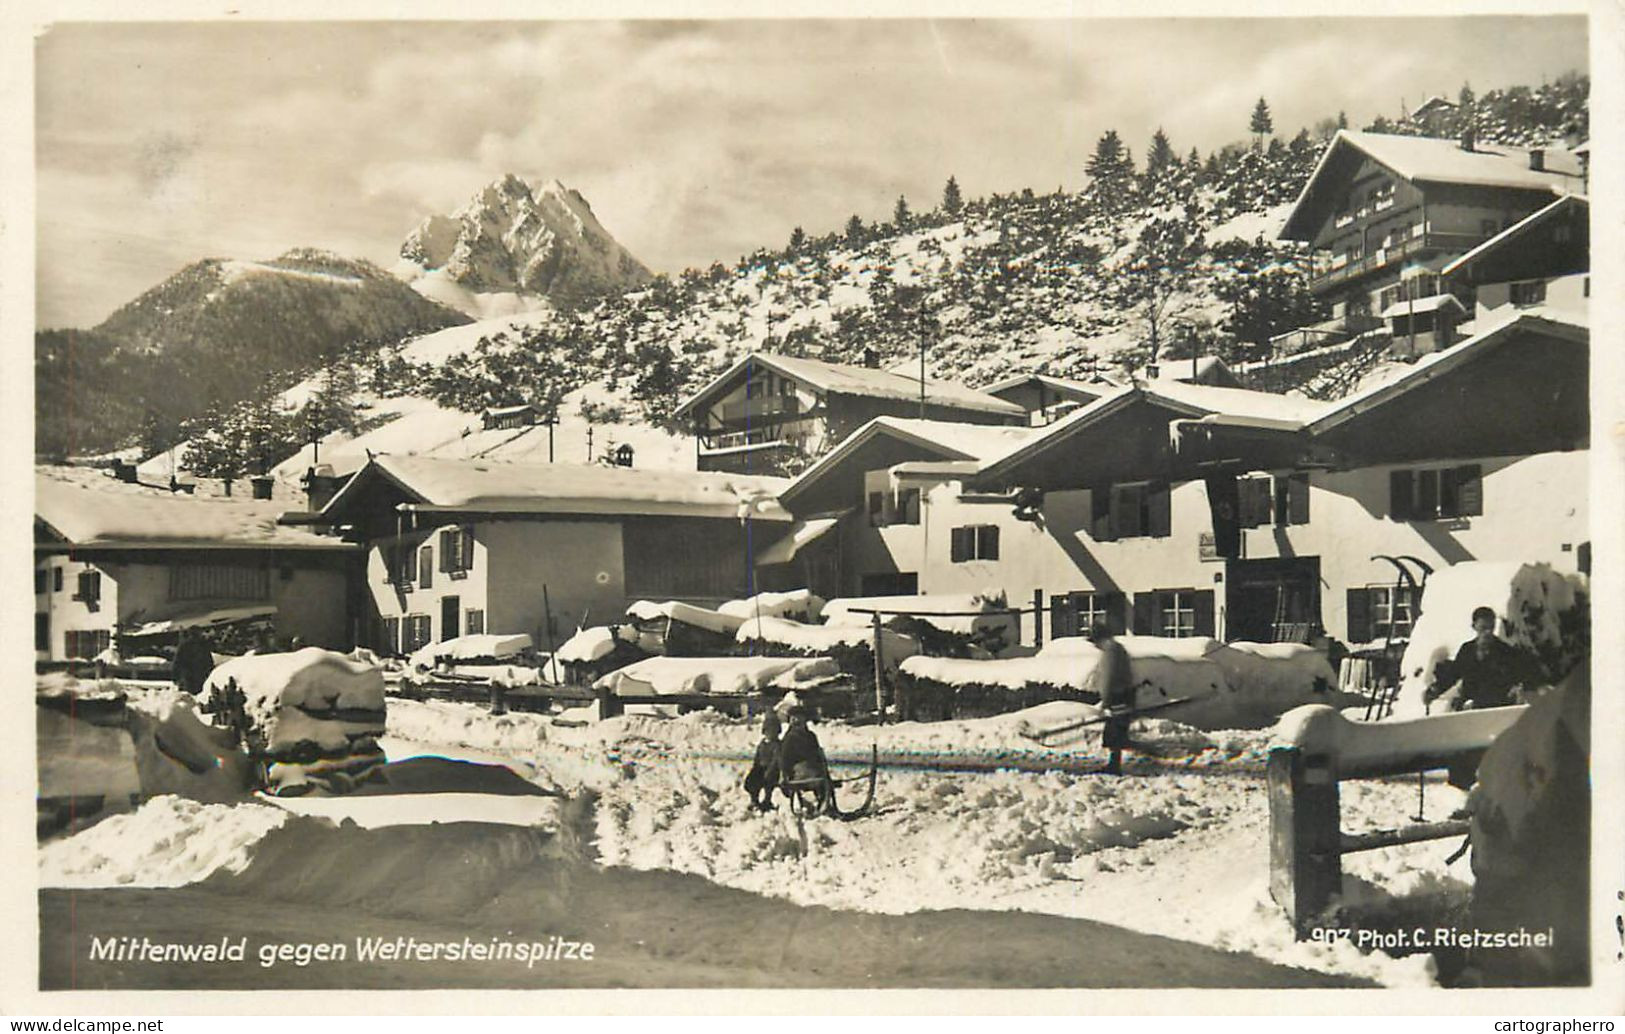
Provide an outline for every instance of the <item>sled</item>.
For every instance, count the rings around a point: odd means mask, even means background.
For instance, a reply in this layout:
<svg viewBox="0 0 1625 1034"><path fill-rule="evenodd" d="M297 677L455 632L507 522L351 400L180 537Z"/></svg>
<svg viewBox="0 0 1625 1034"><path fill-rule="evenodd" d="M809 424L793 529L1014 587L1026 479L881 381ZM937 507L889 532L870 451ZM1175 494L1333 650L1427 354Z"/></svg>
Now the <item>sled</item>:
<svg viewBox="0 0 1625 1034"><path fill-rule="evenodd" d="M789 801L791 812L799 818L812 817L832 817L846 822L865 817L872 811L875 799L878 768L878 747L873 747L869 771L865 774L842 778L830 777L827 758L820 747L820 760L824 775L814 778L796 780L781 777L780 790ZM842 810L837 797L837 786L865 780L868 784L865 800L852 811Z"/></svg>
<svg viewBox="0 0 1625 1034"><path fill-rule="evenodd" d="M1045 739L1091 726L1105 724L1108 720L1121 719L1130 720L1196 700L1195 696L1167 700L1111 715L1104 714L1059 727L1041 730L1034 730L1023 727L1018 732L1025 738L1042 744Z"/></svg>

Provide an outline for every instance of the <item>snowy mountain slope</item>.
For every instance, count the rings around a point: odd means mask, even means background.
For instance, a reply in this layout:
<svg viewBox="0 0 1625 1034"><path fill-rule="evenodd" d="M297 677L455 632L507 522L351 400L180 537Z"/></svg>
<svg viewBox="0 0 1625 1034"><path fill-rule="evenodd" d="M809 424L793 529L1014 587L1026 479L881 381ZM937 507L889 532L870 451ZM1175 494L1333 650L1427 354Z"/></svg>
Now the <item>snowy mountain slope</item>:
<svg viewBox="0 0 1625 1034"><path fill-rule="evenodd" d="M600 295L617 293L646 283L651 273L605 230L582 195L554 179L535 189L512 173L488 185L452 215L430 215L407 238L401 248L402 263L395 270L426 295L476 315L496 315L535 307L545 299L563 305L578 305Z"/></svg>

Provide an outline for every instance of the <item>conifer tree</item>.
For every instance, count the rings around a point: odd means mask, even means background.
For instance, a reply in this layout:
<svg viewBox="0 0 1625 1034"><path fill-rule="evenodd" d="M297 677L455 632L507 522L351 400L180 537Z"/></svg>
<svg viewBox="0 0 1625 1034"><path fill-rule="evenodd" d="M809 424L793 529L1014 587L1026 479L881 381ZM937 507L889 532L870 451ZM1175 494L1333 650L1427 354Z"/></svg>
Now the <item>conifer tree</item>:
<svg viewBox="0 0 1625 1034"><path fill-rule="evenodd" d="M1154 134L1146 156L1146 175L1148 179L1154 179L1166 171L1178 160L1163 129L1159 127Z"/></svg>
<svg viewBox="0 0 1625 1034"><path fill-rule="evenodd" d="M1086 193L1100 212L1109 216L1125 210L1132 201L1135 173L1132 158L1115 130L1107 130L1097 142L1095 151L1086 164L1085 170L1090 180Z"/></svg>
<svg viewBox="0 0 1625 1034"><path fill-rule="evenodd" d="M847 244L854 247L862 245L865 241L865 229L861 219L858 215L852 214L847 222L844 231Z"/></svg>
<svg viewBox="0 0 1625 1034"><path fill-rule="evenodd" d="M1349 128L1349 121L1345 111L1340 110L1337 117L1337 128L1341 130Z"/></svg>
<svg viewBox="0 0 1625 1034"><path fill-rule="evenodd" d="M942 206L943 211L950 216L957 216L963 208L963 202L960 189L954 176L950 175L945 185L943 193Z"/></svg>
<svg viewBox="0 0 1625 1034"><path fill-rule="evenodd" d="M1265 99L1260 97L1252 113L1249 125L1249 132L1255 136L1255 147L1262 147L1263 138L1273 133L1273 123L1270 111Z"/></svg>
<svg viewBox="0 0 1625 1034"><path fill-rule="evenodd" d="M899 195L894 207L893 222L899 230L908 228L912 220L912 215L905 196Z"/></svg>
<svg viewBox="0 0 1625 1034"><path fill-rule="evenodd" d="M798 225L794 227L789 238L787 250L790 255L800 255L806 244L806 236L802 227Z"/></svg>

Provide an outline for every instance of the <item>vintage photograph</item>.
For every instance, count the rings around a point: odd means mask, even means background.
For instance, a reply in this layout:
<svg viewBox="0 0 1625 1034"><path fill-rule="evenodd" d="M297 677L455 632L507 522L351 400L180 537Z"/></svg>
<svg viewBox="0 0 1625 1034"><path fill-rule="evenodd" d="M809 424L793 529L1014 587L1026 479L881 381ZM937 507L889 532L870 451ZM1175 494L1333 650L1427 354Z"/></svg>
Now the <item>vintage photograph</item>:
<svg viewBox="0 0 1625 1034"><path fill-rule="evenodd" d="M1603 975L1592 881L1591 73L1585 15L1450 17L396 21L42 21L34 37L33 564L38 991L815 988L1589 988Z"/></svg>

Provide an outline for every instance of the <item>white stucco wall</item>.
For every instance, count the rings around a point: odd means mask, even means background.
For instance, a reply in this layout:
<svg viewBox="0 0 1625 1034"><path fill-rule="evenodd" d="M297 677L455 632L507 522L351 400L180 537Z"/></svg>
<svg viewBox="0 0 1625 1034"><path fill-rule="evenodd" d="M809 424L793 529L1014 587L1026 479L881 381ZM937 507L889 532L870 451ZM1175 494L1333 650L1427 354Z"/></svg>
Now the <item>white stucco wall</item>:
<svg viewBox="0 0 1625 1034"><path fill-rule="evenodd" d="M866 513L851 516L844 541L853 575L890 569L918 572L922 594L1003 591L1012 603L1029 604L1035 588L1053 594L1094 589L1132 593L1175 588L1214 589L1219 632L1224 634L1225 562L1200 559L1200 536L1212 528L1205 487L1200 481L1175 484L1171 497L1171 535L1096 542L1089 536L1090 492L1052 492L1045 498L1043 526L1016 520L1008 503L965 500L957 482L939 482L926 493L921 525L870 528ZM1370 558L1375 554L1412 555L1438 569L1467 559L1545 561L1564 571L1577 570L1579 545L1588 540L1587 452L1482 459L1483 515L1451 519L1398 521L1389 519L1389 471L1445 466L1435 462L1337 472L1310 472L1310 522L1301 525L1269 526L1243 530L1243 558L1320 557L1322 622L1333 637L1345 638L1347 588L1392 584L1393 567ZM950 560L950 531L954 526L992 523L1000 528L1000 559L955 563Z"/></svg>

